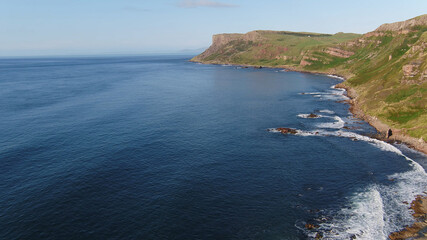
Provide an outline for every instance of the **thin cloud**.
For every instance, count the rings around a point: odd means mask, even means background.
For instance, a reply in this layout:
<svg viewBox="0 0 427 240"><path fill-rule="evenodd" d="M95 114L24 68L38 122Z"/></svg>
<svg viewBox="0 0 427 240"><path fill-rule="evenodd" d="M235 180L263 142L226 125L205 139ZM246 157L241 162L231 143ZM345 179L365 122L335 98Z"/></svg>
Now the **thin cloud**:
<svg viewBox="0 0 427 240"><path fill-rule="evenodd" d="M178 3L178 7L187 8L208 7L215 8L223 8L238 7L237 5L229 4L215 1L205 0L184 0Z"/></svg>

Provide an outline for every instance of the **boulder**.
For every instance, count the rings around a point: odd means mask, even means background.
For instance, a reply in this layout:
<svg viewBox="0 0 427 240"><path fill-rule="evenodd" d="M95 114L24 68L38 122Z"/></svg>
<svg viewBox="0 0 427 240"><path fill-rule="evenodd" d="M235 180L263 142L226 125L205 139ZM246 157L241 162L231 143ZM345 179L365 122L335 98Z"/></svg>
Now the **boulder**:
<svg viewBox="0 0 427 240"><path fill-rule="evenodd" d="M322 239L323 237L323 233L321 232L317 232L316 237L315 235L315 239Z"/></svg>
<svg viewBox="0 0 427 240"><path fill-rule="evenodd" d="M305 223L305 228L309 230L315 229L320 227L319 226L314 224L311 224L307 223L306 225Z"/></svg>

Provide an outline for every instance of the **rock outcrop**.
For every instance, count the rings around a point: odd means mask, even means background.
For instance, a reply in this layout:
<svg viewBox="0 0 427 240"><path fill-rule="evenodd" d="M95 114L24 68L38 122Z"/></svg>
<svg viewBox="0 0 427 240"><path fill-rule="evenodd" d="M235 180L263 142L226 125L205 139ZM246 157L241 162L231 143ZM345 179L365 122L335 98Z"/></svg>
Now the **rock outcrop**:
<svg viewBox="0 0 427 240"><path fill-rule="evenodd" d="M390 234L389 237L391 240L414 239L427 239L427 233L420 231L423 229L427 228L427 197L419 196L411 203L411 209L414 211L413 216L417 221L411 226L407 226L404 230Z"/></svg>
<svg viewBox="0 0 427 240"><path fill-rule="evenodd" d="M418 74L418 69L421 64L420 62L410 62L412 63L403 66L402 69L403 73L405 77L412 77Z"/></svg>
<svg viewBox="0 0 427 240"><path fill-rule="evenodd" d="M275 129L283 134L296 134L297 132L297 130L295 129L290 128L286 128L282 127L283 128L277 128Z"/></svg>
<svg viewBox="0 0 427 240"><path fill-rule="evenodd" d="M353 53L355 52L346 51L339 48L333 47L329 47L324 51L330 55L342 58L348 58L355 54Z"/></svg>
<svg viewBox="0 0 427 240"><path fill-rule="evenodd" d="M402 33L408 33L412 28L416 26L427 25L427 14L425 14L420 16L404 21L392 23L387 23L382 25L375 30L375 32L381 32L390 31Z"/></svg>

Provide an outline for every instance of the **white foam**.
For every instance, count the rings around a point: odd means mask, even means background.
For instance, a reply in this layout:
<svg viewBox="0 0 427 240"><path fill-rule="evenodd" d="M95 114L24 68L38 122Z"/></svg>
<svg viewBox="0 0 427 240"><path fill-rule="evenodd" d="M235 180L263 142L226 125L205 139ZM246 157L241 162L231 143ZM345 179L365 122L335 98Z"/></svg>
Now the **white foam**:
<svg viewBox="0 0 427 240"><path fill-rule="evenodd" d="M330 74L329 74L326 76L333 78L341 79L342 80L346 80L344 78L336 75Z"/></svg>
<svg viewBox="0 0 427 240"><path fill-rule="evenodd" d="M322 223L318 231L322 231L326 239L347 239L354 235L359 239L378 239L385 240L390 233L400 230L405 226L413 223L413 217L408 209L409 205L404 203L410 203L418 195L423 195L427 188L427 174L422 166L402 153L399 149L389 143L355 133L340 130L336 131L326 131L322 130L308 131L297 130L297 135L302 136L333 136L349 138L367 142L384 151L392 152L402 157L410 162L412 170L406 172L393 174L387 177L394 182L389 185L373 185L350 198L351 208L343 208L333 217L334 221L327 223Z"/></svg>
<svg viewBox="0 0 427 240"><path fill-rule="evenodd" d="M335 112L330 110L325 109L323 110L319 110L319 112L324 113L331 114L335 114Z"/></svg>
<svg viewBox="0 0 427 240"><path fill-rule="evenodd" d="M298 135L305 136L331 136L344 137L358 140L367 142L374 145L380 149L386 151L393 152L403 157L407 160L410 161L412 166L418 171L426 174L424 168L419 164L410 158L405 155L397 148L391 144L383 141L365 136L352 132L344 131L340 130L336 131L325 131L321 130L307 131L297 130ZM334 116L335 119L339 119L339 123L344 122L340 117ZM325 122L321 124L326 124Z"/></svg>
<svg viewBox="0 0 427 240"><path fill-rule="evenodd" d="M354 235L356 239L377 240L385 240L387 237L385 230L384 214L385 216L383 201L379 190L375 187L371 187L364 191L357 193L349 198L350 206L343 208L337 213L332 222L320 224L319 230L322 231L325 239L349 239Z"/></svg>
<svg viewBox="0 0 427 240"><path fill-rule="evenodd" d="M332 100L336 101L347 100L351 99L346 96L341 92L332 90L328 92L321 92L303 93L306 95L311 95L314 97L321 98L319 99L326 100Z"/></svg>
<svg viewBox="0 0 427 240"><path fill-rule="evenodd" d="M275 128L271 128L267 129L267 131L275 133L279 133L281 131L279 131Z"/></svg>
<svg viewBox="0 0 427 240"><path fill-rule="evenodd" d="M411 225L414 221L410 211L408 210L409 204L416 196L421 194L425 191L427 184L427 175L416 168L410 171L389 176L393 180L393 184L389 185L374 185L369 187L363 192L357 194L349 199L351 206L350 208L346 207L342 209L334 216L332 222L322 224L319 230L323 232L326 239L349 239L353 234L359 239L373 239L386 240L388 235L393 232L401 230L404 226ZM331 229L333 231L325 231Z"/></svg>
<svg viewBox="0 0 427 240"><path fill-rule="evenodd" d="M333 116L335 117L331 117L336 121L334 122L330 122L317 124L317 127L322 128L332 128L339 129L344 127L345 123L339 116Z"/></svg>
<svg viewBox="0 0 427 240"><path fill-rule="evenodd" d="M338 88L337 89L335 85L332 85L330 90L323 92L314 92L302 93L300 94L307 95L313 95L313 97L317 97L326 100L347 100L351 99L349 98L345 95L346 91L345 89Z"/></svg>
<svg viewBox="0 0 427 240"><path fill-rule="evenodd" d="M320 95L327 94L329 93L321 92L307 92L309 93L304 93L302 94L309 95Z"/></svg>
<svg viewBox="0 0 427 240"><path fill-rule="evenodd" d="M325 118L334 118L334 122L317 124L321 128L328 128L331 130L321 129L311 131L297 130L296 136L332 136L349 138L369 143L381 150L394 153L408 161L413 168L406 172L393 174L387 177L393 181L388 185L380 184L373 184L350 197L348 200L350 207L345 207L333 214L332 220L328 222L320 223L319 231L323 233L324 239L348 239L354 236L357 239L371 239L386 240L388 235L393 232L400 230L407 225L411 225L414 221L411 212L408 208L410 203L418 195L426 195L427 185L427 175L424 168L417 162L402 153L399 149L392 145L383 141L365 136L352 132L340 130L332 131L331 128L343 128L344 122L339 116L321 116ZM350 99L345 96L346 90L332 86L331 89L325 92L320 92L304 93L321 99L329 100ZM302 226L300 229L306 232L309 237L315 238L315 232L306 230ZM319 112L330 114L334 114L334 112L329 110L320 110Z"/></svg>
<svg viewBox="0 0 427 240"><path fill-rule="evenodd" d="M310 117L310 114L298 114L297 116L301 118L320 118L324 116L321 115L317 115L314 117Z"/></svg>
<svg viewBox="0 0 427 240"><path fill-rule="evenodd" d="M414 220L411 213L408 209L409 205L404 203L411 203L417 195L421 195L427 188L427 177L424 171L420 171L420 169L414 167L414 169L407 172L390 175L389 178L392 179L394 184L390 186L384 186L381 192L384 200L387 203L385 207L386 217L385 215L386 226L385 230L389 233L401 230L403 226L412 224Z"/></svg>

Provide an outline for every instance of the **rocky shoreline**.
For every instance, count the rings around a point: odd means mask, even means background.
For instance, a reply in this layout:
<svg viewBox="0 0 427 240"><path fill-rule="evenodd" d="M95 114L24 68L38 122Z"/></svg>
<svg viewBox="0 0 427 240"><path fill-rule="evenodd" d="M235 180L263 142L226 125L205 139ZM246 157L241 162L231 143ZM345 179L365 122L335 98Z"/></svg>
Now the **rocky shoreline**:
<svg viewBox="0 0 427 240"><path fill-rule="evenodd" d="M370 116L363 112L357 103L357 92L353 89L341 83L336 85L337 88L341 88L347 90L347 96L351 99L348 101L350 105L350 110L354 116L367 122L372 126L380 133L375 136L380 140L388 142L401 142L416 150L427 154L427 143L419 139L409 136L405 134L399 129L392 128L375 117L374 116ZM390 129L392 131L392 135L390 136L387 134Z"/></svg>
<svg viewBox="0 0 427 240"><path fill-rule="evenodd" d="M337 88L341 88L347 90L347 96L351 99L347 102L350 104L350 111L354 116L367 122L379 132L375 137L383 141L392 143L395 142L401 142L416 150L427 154L427 145L424 141L405 135L398 129L392 129L386 124L382 122L377 118L364 113L357 104L357 92L353 89L348 87L341 83L334 86ZM419 195L412 201L410 209L414 210L413 216L416 222L412 226L407 226L400 231L394 232L389 235L390 240L403 240L407 239L420 240L427 240L427 196L423 196ZM390 129L393 133L390 137L388 133Z"/></svg>
<svg viewBox="0 0 427 240"><path fill-rule="evenodd" d="M427 154L427 143L418 139L405 135L401 130L392 128L375 117L365 114L357 103L357 92L353 89L341 83L340 83L335 86L337 88L345 89L350 100L348 102L350 106L350 112L356 117L365 121L376 129L379 133L375 137L380 140L391 143L397 142L401 142L416 150ZM414 211L413 215L416 222L411 226L407 226L403 230L390 234L389 237L392 240L402 240L406 239L423 240L427 240L427 196L418 196L411 204L410 208ZM283 69L286 71L292 71L305 73L326 75L332 77L336 77L344 81L350 76L341 76L333 71L328 72L304 71L290 67L278 66L276 67L240 64L231 64L227 63L228 65L245 68L252 67L258 69L262 68ZM294 129L284 128L279 128L278 131L284 134L295 134ZM388 135L390 128L393 133L390 137ZM225 63L212 63L215 65L221 65ZM207 63L199 62L198 63L206 64Z"/></svg>
<svg viewBox="0 0 427 240"><path fill-rule="evenodd" d="M416 220L416 221L412 226L408 226L404 229L398 232L395 232L389 235L389 238L392 240L415 239L414 240L427 240L427 196L418 196L411 204L410 210L411 209L414 211L413 216Z"/></svg>
<svg viewBox="0 0 427 240"><path fill-rule="evenodd" d="M391 143L395 142L399 142L403 143L416 150L427 154L427 143L416 138L407 135L403 133L400 129L392 128L374 116L370 116L363 112L363 110L358 106L357 102L357 98L358 94L355 90L347 86L342 83L336 85L337 88L345 89L347 92L347 96L351 99L347 102L350 104L350 112L356 117L365 121L376 129L380 133L375 136L377 139ZM257 69L263 68L278 69L282 69L286 71L290 71L313 74L319 74L338 78L344 81L352 75L345 76L338 74L332 70L328 72L312 71L306 71L298 69L293 67L285 66L264 66L245 64L219 63L205 63L203 62L191 61L203 64L221 65L225 64L237 67L247 68L251 67ZM391 129L393 133L392 137L387 138L387 132Z"/></svg>

